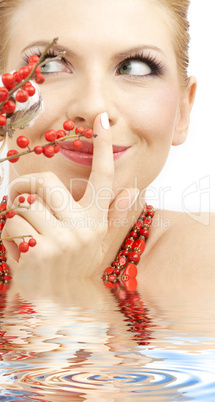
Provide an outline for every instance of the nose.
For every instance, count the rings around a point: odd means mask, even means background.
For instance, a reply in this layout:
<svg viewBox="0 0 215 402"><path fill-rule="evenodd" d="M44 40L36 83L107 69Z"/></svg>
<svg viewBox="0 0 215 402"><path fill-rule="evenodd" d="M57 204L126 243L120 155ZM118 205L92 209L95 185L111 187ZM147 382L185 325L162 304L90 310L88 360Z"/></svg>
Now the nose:
<svg viewBox="0 0 215 402"><path fill-rule="evenodd" d="M102 77L100 73L95 71L93 74L91 69L91 75L87 74L78 79L73 85L71 89L72 93L70 94L70 98L67 112L69 119L73 120L76 125L80 125L91 128L96 117L99 113L108 112L110 126L116 124L117 118L117 109L115 104L114 95L114 89L105 78L106 77Z"/></svg>

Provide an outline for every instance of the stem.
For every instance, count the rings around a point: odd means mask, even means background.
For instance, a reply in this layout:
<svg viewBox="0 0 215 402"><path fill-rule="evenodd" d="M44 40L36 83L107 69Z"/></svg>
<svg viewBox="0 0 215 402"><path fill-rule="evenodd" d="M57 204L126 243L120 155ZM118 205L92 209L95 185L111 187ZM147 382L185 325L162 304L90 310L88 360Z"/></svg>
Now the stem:
<svg viewBox="0 0 215 402"><path fill-rule="evenodd" d="M34 150L29 150L13 155L11 155L11 156L0 159L0 163L4 162L4 161L12 159L25 155L29 153L34 152Z"/></svg>
<svg viewBox="0 0 215 402"><path fill-rule="evenodd" d="M11 237L1 238L1 241L7 241L15 239L22 239L28 237L29 238L30 237L31 239L32 235L24 235L22 236L15 236Z"/></svg>
<svg viewBox="0 0 215 402"><path fill-rule="evenodd" d="M61 51L63 52L60 52L58 56L50 58L46 58L43 62L40 63L40 67L44 66L45 65L50 62L57 60L61 60L64 56L66 53L66 51Z"/></svg>
<svg viewBox="0 0 215 402"><path fill-rule="evenodd" d="M1 212L0 211L0 216L2 216L9 212L13 210L14 211L15 211L21 208L30 209L30 206L24 206L18 205L17 207L8 209Z"/></svg>
<svg viewBox="0 0 215 402"><path fill-rule="evenodd" d="M25 79L19 83L10 91L9 92L9 97L10 99L11 95L24 85L27 82L32 78L36 70L37 66L38 66L42 63L45 56L48 50L57 43L58 39L59 38L54 38L51 43L48 44L45 48L38 61L35 65L34 67L26 79ZM1 110L1 109L5 102L0 102L0 112Z"/></svg>
<svg viewBox="0 0 215 402"><path fill-rule="evenodd" d="M25 79L21 82L14 88L9 92L9 97L20 88L27 82L32 78L36 70L37 66L38 66L42 63L44 58L47 53L48 50L57 43L58 39L59 38L54 38L51 43L48 44L45 48L38 61L35 65L33 69L26 79Z"/></svg>
<svg viewBox="0 0 215 402"><path fill-rule="evenodd" d="M0 163L4 162L5 161L26 155L30 153L34 152L34 149L29 149L25 151L24 152L18 153L14 155L0 159ZM80 136L79 135L73 134L72 135L68 135L64 137L55 140L55 141L47 143L43 145L41 145L43 148L48 145L54 145L54 144L65 140L68 139L76 137L76 138Z"/></svg>

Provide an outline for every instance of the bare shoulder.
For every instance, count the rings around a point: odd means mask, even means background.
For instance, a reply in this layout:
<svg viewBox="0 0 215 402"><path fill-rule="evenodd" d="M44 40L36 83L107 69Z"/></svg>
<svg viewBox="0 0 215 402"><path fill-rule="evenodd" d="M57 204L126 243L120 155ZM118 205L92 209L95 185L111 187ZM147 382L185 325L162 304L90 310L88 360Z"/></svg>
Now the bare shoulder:
<svg viewBox="0 0 215 402"><path fill-rule="evenodd" d="M195 276L199 270L201 277L206 275L208 279L211 275L215 277L215 214L211 213L191 214L186 214L181 212L165 211L157 211L155 215L153 224L151 230L151 239L148 240L148 250L145 261L149 263L151 269L158 264L172 273L172 267L180 267L180 272L188 273L195 270Z"/></svg>
<svg viewBox="0 0 215 402"><path fill-rule="evenodd" d="M211 245L214 252L214 248L215 242L214 243L215 225L215 214L207 212L200 213L193 213L187 214L182 212L166 211L158 211L158 215L162 226L162 222L166 228L163 232L165 236L171 238L175 242L177 238L180 239L181 245L188 246L189 244L189 248L195 247L196 250L196 244L208 247Z"/></svg>

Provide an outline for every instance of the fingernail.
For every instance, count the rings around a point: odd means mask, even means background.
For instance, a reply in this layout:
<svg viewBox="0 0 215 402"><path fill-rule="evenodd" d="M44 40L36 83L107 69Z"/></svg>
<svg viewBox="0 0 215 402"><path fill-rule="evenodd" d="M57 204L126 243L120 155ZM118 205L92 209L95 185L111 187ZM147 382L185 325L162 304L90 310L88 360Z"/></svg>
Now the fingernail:
<svg viewBox="0 0 215 402"><path fill-rule="evenodd" d="M137 191L134 197L132 202L131 203L129 207L129 209L133 206L136 201L138 197L140 192L138 188L136 191Z"/></svg>
<svg viewBox="0 0 215 402"><path fill-rule="evenodd" d="M101 124L104 129L107 130L110 128L109 120L108 116L109 115L105 112L101 114Z"/></svg>

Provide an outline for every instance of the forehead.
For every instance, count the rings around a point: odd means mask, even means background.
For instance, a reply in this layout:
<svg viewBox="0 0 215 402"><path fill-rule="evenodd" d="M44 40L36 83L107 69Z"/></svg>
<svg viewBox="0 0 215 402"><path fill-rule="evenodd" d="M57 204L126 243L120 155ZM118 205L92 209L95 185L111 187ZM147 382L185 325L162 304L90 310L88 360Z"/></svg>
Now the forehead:
<svg viewBox="0 0 215 402"><path fill-rule="evenodd" d="M113 49L118 45L128 47L145 43L162 48L164 52L174 51L174 44L172 38L172 20L164 8L160 6L158 0L65 0L24 0L14 13L13 20L11 24L10 41L13 48L20 49L25 47L28 43L41 40L51 41L55 36L59 37L59 42L64 44L68 47L76 47L89 46L92 51L95 47L103 49L107 45L111 44Z"/></svg>

